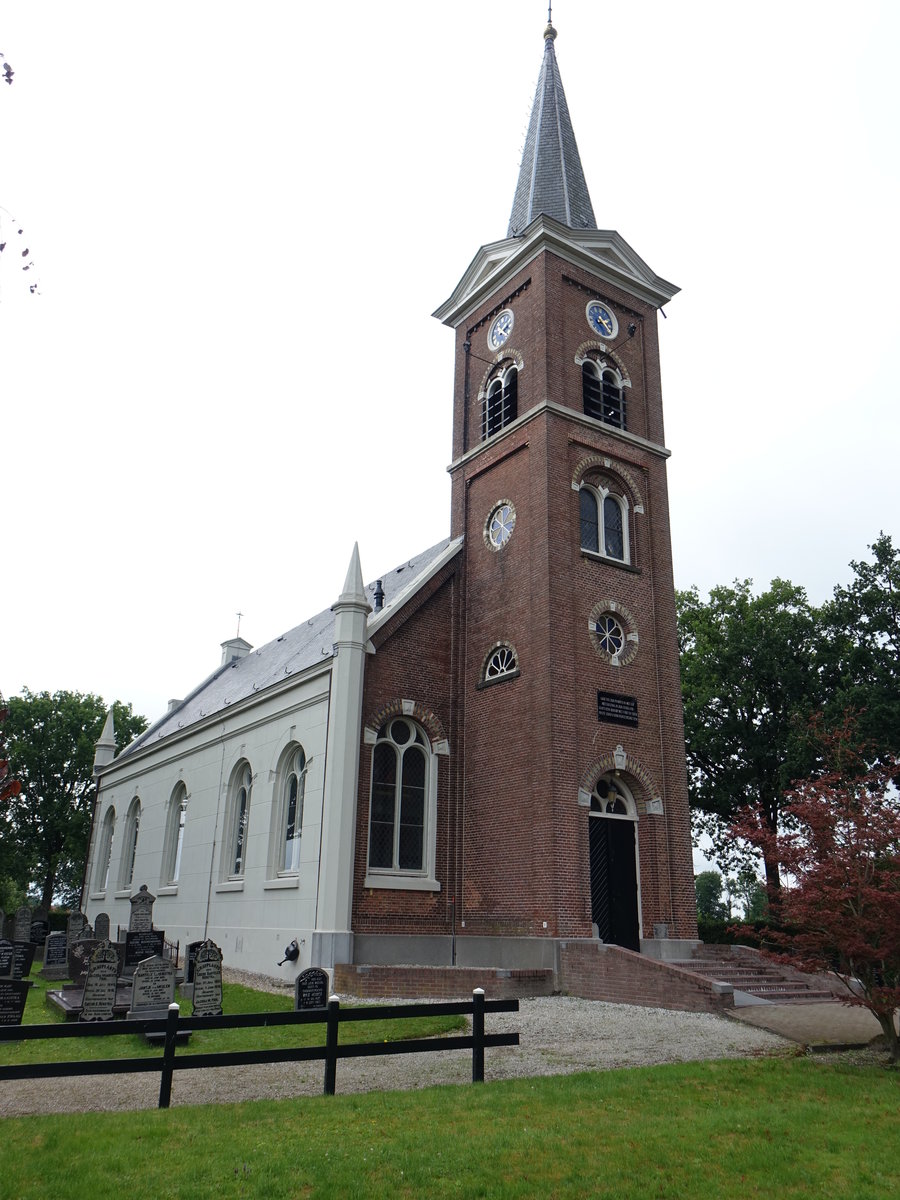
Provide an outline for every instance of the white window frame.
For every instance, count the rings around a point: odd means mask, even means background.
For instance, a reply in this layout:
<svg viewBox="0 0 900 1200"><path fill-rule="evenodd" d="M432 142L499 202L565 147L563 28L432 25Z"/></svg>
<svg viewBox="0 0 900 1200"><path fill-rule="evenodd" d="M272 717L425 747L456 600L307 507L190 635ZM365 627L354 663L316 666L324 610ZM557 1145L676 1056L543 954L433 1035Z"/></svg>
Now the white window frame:
<svg viewBox="0 0 900 1200"><path fill-rule="evenodd" d="M141 814L141 804L138 796L134 796L129 806L125 820L118 883L118 892L129 892L133 884L137 853Z"/></svg>
<svg viewBox="0 0 900 1200"><path fill-rule="evenodd" d="M310 763L302 745L292 741L282 753L276 773L272 803L268 871L269 880L282 879L290 881L299 879L302 848L303 823L305 816L305 795L306 781ZM297 806L300 816L299 831L294 839L293 859L289 864L286 860L288 823L290 807L290 784L293 777L297 777Z"/></svg>
<svg viewBox="0 0 900 1200"><path fill-rule="evenodd" d="M579 490L579 541L582 552L588 555L599 557L611 562L627 565L631 565L630 528L630 507L627 496L599 484L581 483ZM621 558L609 555L606 550L606 536L604 506L607 499L614 501L619 507L622 519L623 554ZM596 505L598 518L598 550L586 547L581 536L581 491L589 493L593 498Z"/></svg>
<svg viewBox="0 0 900 1200"><path fill-rule="evenodd" d="M114 806L110 806L105 813L100 826L94 865L94 893L99 896L105 895L109 880L109 875L115 834L116 812Z"/></svg>
<svg viewBox="0 0 900 1200"><path fill-rule="evenodd" d="M421 725L409 716L391 716L382 726L373 745L370 760L370 774L368 831L366 855L367 870L364 882L365 887L405 890L440 891L440 885L435 876L438 774L438 757L427 733ZM386 742L401 750L416 743L425 754L425 783L422 869L370 866L372 827L375 756L379 745ZM414 738L402 745L387 737L382 736L382 730L391 728L395 722L403 722L421 735L422 741L417 744ZM402 753L397 759L398 768L395 774L394 835L394 862L398 861L396 850L399 837L399 802L402 777Z"/></svg>
<svg viewBox="0 0 900 1200"><path fill-rule="evenodd" d="M188 796L185 783L181 780L173 790L168 803L160 883L160 888L177 890L179 879L185 827Z"/></svg>
<svg viewBox="0 0 900 1200"><path fill-rule="evenodd" d="M242 882L246 876L250 818L254 777L248 759L241 759L236 765L231 774L228 787L220 876L222 883ZM241 790L246 791L242 829L239 825L241 814L239 799ZM240 870L237 869L238 834L241 834L241 851Z"/></svg>

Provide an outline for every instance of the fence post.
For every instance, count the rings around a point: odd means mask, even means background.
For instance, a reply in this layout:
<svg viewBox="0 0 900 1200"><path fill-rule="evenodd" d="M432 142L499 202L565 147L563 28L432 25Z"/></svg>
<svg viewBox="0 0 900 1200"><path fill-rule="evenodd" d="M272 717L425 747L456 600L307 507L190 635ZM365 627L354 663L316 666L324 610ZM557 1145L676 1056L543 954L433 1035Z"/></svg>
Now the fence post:
<svg viewBox="0 0 900 1200"><path fill-rule="evenodd" d="M473 992L473 1050L472 1077L473 1083L484 1082L484 1010L485 994L483 989L477 987Z"/></svg>
<svg viewBox="0 0 900 1200"><path fill-rule="evenodd" d="M158 1107L167 1109L170 1105L171 1092L179 1013L179 1006L176 1002L168 1006L166 1026Z"/></svg>
<svg viewBox="0 0 900 1200"><path fill-rule="evenodd" d="M329 1000L326 1022L326 1041L324 1094L330 1096L335 1094L340 1003L337 995L332 995Z"/></svg>

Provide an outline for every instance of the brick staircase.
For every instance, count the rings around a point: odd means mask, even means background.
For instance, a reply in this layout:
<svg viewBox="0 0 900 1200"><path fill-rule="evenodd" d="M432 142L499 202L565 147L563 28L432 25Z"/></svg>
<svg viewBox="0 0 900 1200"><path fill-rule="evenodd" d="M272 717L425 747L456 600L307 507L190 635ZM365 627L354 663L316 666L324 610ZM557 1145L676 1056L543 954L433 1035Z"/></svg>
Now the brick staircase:
<svg viewBox="0 0 900 1200"><path fill-rule="evenodd" d="M697 950L695 957L670 964L691 971L711 980L730 983L736 991L743 992L762 1001L781 1004L821 1003L836 1000L836 996L815 977L805 975L795 969L770 962L752 951L735 952L731 947L706 945Z"/></svg>

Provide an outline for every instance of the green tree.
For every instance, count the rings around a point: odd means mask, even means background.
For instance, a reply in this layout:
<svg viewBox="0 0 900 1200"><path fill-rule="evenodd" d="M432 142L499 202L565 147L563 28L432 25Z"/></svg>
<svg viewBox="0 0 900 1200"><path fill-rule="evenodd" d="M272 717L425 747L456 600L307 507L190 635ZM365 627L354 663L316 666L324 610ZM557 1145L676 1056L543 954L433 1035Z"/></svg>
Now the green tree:
<svg viewBox="0 0 900 1200"><path fill-rule="evenodd" d="M854 713L860 739L876 757L900 754L900 548L895 548L889 535L882 533L871 546L872 561L850 562L855 577L847 587L835 587L833 600L822 607L824 625L828 635L828 652L825 666L831 693L832 726L836 726L846 711Z"/></svg>
<svg viewBox="0 0 900 1200"><path fill-rule="evenodd" d="M695 886L698 920L705 921L718 921L728 919L731 914L728 906L722 899L723 880L721 874L713 869L698 873L695 877Z"/></svg>
<svg viewBox="0 0 900 1200"><path fill-rule="evenodd" d="M754 597L751 580L714 588L705 602L695 588L677 595L689 789L695 830L710 835L717 860L729 870L747 861L747 852L729 831L737 816L775 834L783 815L784 796L792 781L808 774L815 765L815 752L808 735L809 715L821 707L824 691L819 663L820 623L818 611L808 603L805 590L777 578L766 592ZM766 878L770 891L780 885L778 858L768 841L764 855Z"/></svg>
<svg viewBox="0 0 900 1200"><path fill-rule="evenodd" d="M10 773L21 783L21 791L0 801L0 827L10 842L10 857L16 872L16 882L39 894L41 906L48 908L55 898L68 903L78 898L89 837L93 796L92 770L95 745L101 734L108 709L99 696L66 691L32 693L26 688L21 695L7 701L8 716L4 724ZM147 719L132 712L131 706L116 702L113 707L118 750L147 728Z"/></svg>

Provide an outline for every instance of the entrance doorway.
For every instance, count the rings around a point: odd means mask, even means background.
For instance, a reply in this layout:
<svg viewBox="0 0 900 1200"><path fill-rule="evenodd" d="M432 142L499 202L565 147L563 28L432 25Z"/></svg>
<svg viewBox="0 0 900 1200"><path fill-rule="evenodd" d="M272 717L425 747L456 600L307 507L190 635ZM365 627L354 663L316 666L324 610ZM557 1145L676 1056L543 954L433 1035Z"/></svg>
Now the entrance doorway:
<svg viewBox="0 0 900 1200"><path fill-rule="evenodd" d="M640 951L636 849L636 811L633 799L618 779L614 782L604 777L599 780L592 795L589 819L589 854L592 922L601 941Z"/></svg>

